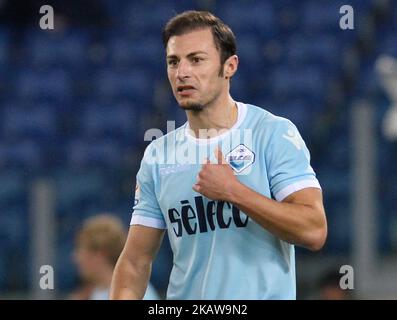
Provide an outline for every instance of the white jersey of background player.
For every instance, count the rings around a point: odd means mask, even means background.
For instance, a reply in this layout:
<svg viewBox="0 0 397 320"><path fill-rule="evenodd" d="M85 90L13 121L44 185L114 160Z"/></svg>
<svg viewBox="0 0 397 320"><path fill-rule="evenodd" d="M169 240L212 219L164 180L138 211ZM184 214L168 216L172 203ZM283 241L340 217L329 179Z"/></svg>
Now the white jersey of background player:
<svg viewBox="0 0 397 320"><path fill-rule="evenodd" d="M143 297L150 275L151 265L163 236L167 229L173 254L173 266L167 293L167 299L295 299L295 275L294 244L314 250L320 249L325 241L327 230L320 186L310 165L309 153L295 126L291 122L249 104L235 102L229 94L230 80L238 66L233 33L221 20L206 12L186 12L173 18L166 26L163 36L166 49L168 77L179 106L186 110L188 122L183 126L150 144L146 151L137 176L136 200L128 240L116 267L112 283L111 299L139 299Z"/></svg>

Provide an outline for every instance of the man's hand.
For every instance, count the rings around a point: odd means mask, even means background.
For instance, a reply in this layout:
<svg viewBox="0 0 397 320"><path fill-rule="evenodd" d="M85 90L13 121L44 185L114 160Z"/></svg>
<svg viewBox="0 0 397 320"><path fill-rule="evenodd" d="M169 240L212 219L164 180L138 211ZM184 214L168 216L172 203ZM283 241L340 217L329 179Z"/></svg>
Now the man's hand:
<svg viewBox="0 0 397 320"><path fill-rule="evenodd" d="M199 193L212 200L224 201L228 201L230 200L232 188L239 182L234 174L232 169L229 165L224 158L222 153L220 149L216 148L214 152L218 163L213 164L207 159L206 163L202 167L197 177L197 182L193 186L193 190Z"/></svg>

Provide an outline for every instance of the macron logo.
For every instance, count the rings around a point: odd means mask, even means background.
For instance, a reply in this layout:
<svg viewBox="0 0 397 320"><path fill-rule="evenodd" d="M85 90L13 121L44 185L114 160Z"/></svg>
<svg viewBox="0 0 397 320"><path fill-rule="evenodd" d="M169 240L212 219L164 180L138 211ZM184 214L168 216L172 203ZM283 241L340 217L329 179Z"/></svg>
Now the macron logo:
<svg viewBox="0 0 397 320"><path fill-rule="evenodd" d="M296 130L290 129L287 132L287 134L284 134L283 137L289 141L299 150L303 149L302 148L302 143L300 138Z"/></svg>

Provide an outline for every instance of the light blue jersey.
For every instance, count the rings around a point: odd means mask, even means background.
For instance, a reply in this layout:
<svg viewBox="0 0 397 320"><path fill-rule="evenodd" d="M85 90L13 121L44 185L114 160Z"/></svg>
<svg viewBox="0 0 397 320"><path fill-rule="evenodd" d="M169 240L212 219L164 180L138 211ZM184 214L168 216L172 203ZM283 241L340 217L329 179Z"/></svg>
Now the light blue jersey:
<svg viewBox="0 0 397 320"><path fill-rule="evenodd" d="M226 132L216 137L208 139L197 139L190 134L188 123L151 143L146 150L137 177L134 212L131 221L131 225L138 224L156 228L167 229L174 258L166 299L296 299L295 261L294 246L277 238L254 221L232 204L221 201L213 201L192 190L206 155L215 163L214 149L219 145L228 162L241 182L262 195L280 201L296 191L310 187L321 188L310 165L310 156L306 146L295 126L289 121L255 106L237 102L238 110L238 119L234 126Z"/></svg>

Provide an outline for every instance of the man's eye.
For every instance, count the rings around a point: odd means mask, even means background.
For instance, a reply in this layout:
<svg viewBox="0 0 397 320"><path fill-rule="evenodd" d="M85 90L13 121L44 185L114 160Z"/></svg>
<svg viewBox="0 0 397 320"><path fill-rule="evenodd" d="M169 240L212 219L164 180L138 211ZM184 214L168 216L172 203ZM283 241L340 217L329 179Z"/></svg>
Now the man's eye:
<svg viewBox="0 0 397 320"><path fill-rule="evenodd" d="M168 63L169 66L176 66L177 65L177 61L175 60L169 60Z"/></svg>
<svg viewBox="0 0 397 320"><path fill-rule="evenodd" d="M198 57L194 57L193 60L194 63L197 63L203 60L203 59Z"/></svg>

